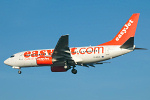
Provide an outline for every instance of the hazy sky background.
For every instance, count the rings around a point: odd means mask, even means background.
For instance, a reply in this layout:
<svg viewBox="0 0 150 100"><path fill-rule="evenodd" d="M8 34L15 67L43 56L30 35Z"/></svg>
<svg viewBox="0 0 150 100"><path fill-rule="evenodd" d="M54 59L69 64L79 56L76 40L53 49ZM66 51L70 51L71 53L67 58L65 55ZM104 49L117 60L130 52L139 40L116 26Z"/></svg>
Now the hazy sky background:
<svg viewBox="0 0 150 100"><path fill-rule="evenodd" d="M150 40L150 0L81 0L0 0L0 62L0 100L150 100ZM18 52L28 50L41 49L54 48L58 40L61 35L69 34L69 47L96 45L106 42L112 39L119 31L125 23L130 17L134 13L140 13L139 21L137 27L135 38L135 43L137 47L144 47L148 49L147 51L135 51L128 54L108 61L112 63L107 63L102 65L98 65L94 68L91 67L89 68L78 66L76 68L78 71L77 75L72 74L70 69L67 73L53 73L50 71L50 67L26 68L22 69L22 74L18 75L18 69L13 69L3 63L5 59Z"/></svg>

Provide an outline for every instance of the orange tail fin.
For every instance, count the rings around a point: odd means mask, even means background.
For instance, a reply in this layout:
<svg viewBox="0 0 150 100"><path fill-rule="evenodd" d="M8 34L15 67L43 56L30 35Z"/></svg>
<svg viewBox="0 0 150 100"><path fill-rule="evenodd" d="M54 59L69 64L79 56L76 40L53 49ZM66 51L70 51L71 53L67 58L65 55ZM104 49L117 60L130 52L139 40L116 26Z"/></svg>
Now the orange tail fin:
<svg viewBox="0 0 150 100"><path fill-rule="evenodd" d="M107 45L123 45L130 37L134 37L137 25L140 13L136 13L134 14L130 17L130 18L118 33L111 41L101 44L98 46Z"/></svg>

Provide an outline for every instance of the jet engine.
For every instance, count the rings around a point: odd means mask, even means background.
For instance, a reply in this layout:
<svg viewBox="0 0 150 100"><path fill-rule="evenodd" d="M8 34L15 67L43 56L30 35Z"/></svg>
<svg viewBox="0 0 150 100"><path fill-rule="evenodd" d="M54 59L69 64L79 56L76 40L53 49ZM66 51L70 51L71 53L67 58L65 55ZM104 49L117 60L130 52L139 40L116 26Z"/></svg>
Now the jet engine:
<svg viewBox="0 0 150 100"><path fill-rule="evenodd" d="M38 57L36 61L37 61L37 65L52 65L53 64L52 59L52 57Z"/></svg>
<svg viewBox="0 0 150 100"><path fill-rule="evenodd" d="M51 69L52 72L66 72L67 70L63 67L65 66L52 66Z"/></svg>

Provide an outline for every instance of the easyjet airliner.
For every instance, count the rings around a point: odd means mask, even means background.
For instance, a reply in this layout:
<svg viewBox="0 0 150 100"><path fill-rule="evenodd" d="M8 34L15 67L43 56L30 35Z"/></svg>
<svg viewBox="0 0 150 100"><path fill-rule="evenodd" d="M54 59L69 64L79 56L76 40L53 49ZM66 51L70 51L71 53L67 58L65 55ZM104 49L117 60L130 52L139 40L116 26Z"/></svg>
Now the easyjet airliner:
<svg viewBox="0 0 150 100"><path fill-rule="evenodd" d="M84 66L89 67L89 66L94 67L95 67L96 64L103 64L103 61L117 57L133 51L136 49L143 49L141 48L135 48L134 42L134 38L137 25L140 13L134 13L129 19L118 33L112 40L102 44L96 45L98 46L81 47L77 47L69 48L68 43L68 36L70 35L65 35L61 36L54 49L49 49L33 50L17 53L11 56L11 57L4 61L5 64L11 66L13 67L11 68L19 69L18 73L21 74L21 68L30 67L50 66L52 72L65 72L71 69L72 73L75 74L77 73L77 70L75 69L76 65Z"/></svg>

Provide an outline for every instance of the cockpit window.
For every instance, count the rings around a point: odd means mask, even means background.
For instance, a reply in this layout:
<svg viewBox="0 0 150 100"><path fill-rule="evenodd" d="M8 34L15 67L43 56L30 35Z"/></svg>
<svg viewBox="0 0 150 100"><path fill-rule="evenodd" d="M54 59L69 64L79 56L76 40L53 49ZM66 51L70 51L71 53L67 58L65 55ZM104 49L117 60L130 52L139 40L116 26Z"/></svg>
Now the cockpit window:
<svg viewBox="0 0 150 100"><path fill-rule="evenodd" d="M14 57L14 56L13 54L10 58Z"/></svg>

